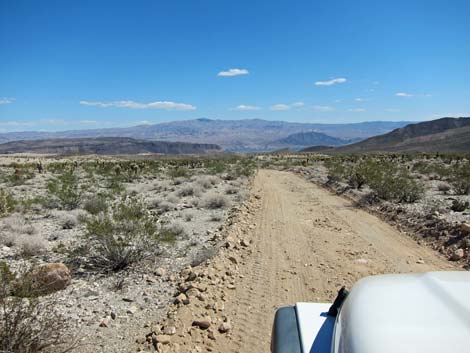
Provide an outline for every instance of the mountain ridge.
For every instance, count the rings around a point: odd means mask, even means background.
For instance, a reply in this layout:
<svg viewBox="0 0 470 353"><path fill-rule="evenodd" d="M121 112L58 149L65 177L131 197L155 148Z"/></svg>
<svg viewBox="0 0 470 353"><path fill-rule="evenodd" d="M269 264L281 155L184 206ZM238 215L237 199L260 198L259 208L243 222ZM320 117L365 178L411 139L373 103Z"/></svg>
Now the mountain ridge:
<svg viewBox="0 0 470 353"><path fill-rule="evenodd" d="M407 125L382 135L372 137L356 143L345 146L338 147L328 151L335 153L359 153L382 152L470 152L470 117L463 117L455 118L445 117L439 119ZM305 151L309 151L308 147Z"/></svg>
<svg viewBox="0 0 470 353"><path fill-rule="evenodd" d="M223 152L219 145L211 144L203 144L179 142L155 141L140 140L124 137L103 137L99 138L79 138L32 140L24 140L7 142L0 145L0 154L31 153L68 155L71 154L88 154L109 155L150 153L161 154L201 154Z"/></svg>
<svg viewBox="0 0 470 353"><path fill-rule="evenodd" d="M342 124L303 123L257 119L231 120L201 118L190 120L181 120L156 124L139 125L130 127L49 132L32 131L14 132L0 134L0 142L6 142L18 140L27 140L61 138L127 137L144 140L175 141L181 141L193 143L211 143L220 145L224 150L237 152L256 151L262 151L269 145L290 135L303 132L313 132L322 133L335 138L346 139L362 139L390 131L395 128L404 126L410 122L369 122Z"/></svg>

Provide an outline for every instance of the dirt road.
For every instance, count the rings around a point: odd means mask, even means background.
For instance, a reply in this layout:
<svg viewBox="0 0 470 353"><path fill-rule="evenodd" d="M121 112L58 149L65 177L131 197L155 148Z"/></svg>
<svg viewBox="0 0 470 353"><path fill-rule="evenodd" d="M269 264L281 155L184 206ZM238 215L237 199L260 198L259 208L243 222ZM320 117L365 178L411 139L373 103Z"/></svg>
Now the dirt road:
<svg viewBox="0 0 470 353"><path fill-rule="evenodd" d="M188 326L179 336L176 345L169 351L201 351L250 353L255 352L269 352L271 329L275 308L301 301L331 301L342 284L349 286L362 277L373 274L451 269L452 265L431 250L420 246L374 216L353 207L350 202L327 191L291 173L275 171L261 170L255 180L254 191L259 198L257 207L251 216L250 226L240 237L246 243L250 243L248 250L232 250L235 254L239 254L234 279L226 282L224 273L221 281L214 281L214 272L225 272L230 266L230 261L215 259L208 276L211 280L206 295L209 301L220 302L223 308L214 314L205 305L191 304L177 311L177 320ZM188 324L192 320L197 319L198 315L218 316L230 322L232 327L229 333L221 334L217 331L218 323L213 325L212 337L186 333L195 331ZM220 256L228 258L232 252L228 251ZM234 284L227 290L226 283ZM218 319L211 318L213 323Z"/></svg>

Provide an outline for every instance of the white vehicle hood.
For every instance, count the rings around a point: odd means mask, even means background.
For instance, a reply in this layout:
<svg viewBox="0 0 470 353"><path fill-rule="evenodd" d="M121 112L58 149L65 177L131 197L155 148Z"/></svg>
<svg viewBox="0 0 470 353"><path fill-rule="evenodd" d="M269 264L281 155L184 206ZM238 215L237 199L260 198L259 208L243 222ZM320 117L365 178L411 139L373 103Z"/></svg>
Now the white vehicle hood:
<svg viewBox="0 0 470 353"><path fill-rule="evenodd" d="M423 353L470 352L470 272L434 272L419 274L373 276L361 280L354 286L342 307L335 328L333 353Z"/></svg>

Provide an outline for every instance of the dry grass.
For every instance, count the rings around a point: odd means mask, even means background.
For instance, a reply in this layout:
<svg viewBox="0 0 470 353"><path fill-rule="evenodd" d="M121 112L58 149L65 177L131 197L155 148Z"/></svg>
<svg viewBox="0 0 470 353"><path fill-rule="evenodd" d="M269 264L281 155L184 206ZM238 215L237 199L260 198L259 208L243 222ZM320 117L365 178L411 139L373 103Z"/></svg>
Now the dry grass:
<svg viewBox="0 0 470 353"><path fill-rule="evenodd" d="M177 191L177 195L181 197L194 196L200 196L202 192L200 187L197 185L190 184L186 184Z"/></svg>
<svg viewBox="0 0 470 353"><path fill-rule="evenodd" d="M224 209L230 207L230 201L226 196L214 193L210 193L212 194L207 194L203 199L203 204L205 208L212 209Z"/></svg>
<svg viewBox="0 0 470 353"><path fill-rule="evenodd" d="M39 235L35 235L29 236L24 235L17 238L15 242L16 247L20 249L22 256L29 257L36 256L44 253L47 249L48 242L44 238Z"/></svg>

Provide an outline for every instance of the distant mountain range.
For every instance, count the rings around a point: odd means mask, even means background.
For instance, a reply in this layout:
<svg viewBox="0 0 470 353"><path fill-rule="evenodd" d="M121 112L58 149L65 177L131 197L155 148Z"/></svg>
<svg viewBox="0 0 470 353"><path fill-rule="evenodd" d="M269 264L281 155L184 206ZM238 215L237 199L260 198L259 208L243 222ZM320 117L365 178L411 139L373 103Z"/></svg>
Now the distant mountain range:
<svg viewBox="0 0 470 353"><path fill-rule="evenodd" d="M443 118L435 120L408 125L394 130L386 134L369 138L360 142L335 148L324 148L312 147L304 149L304 151L322 151L336 153L358 153L381 152L470 152L470 117L462 117L460 118Z"/></svg>
<svg viewBox="0 0 470 353"><path fill-rule="evenodd" d="M0 154L25 153L52 154L68 155L73 154L123 155L128 154L156 153L165 154L202 154L218 152L223 152L219 145L211 144L206 144L140 140L123 137L103 137L101 138L79 138L57 139L33 140L12 141L0 145Z"/></svg>
<svg viewBox="0 0 470 353"><path fill-rule="evenodd" d="M279 121L270 121L258 119L240 120L217 120L203 118L194 120L178 121L149 125L142 125L124 128L115 128L50 132L36 131L30 132L14 132L0 134L0 143L4 142L24 140L85 138L110 137L126 137L141 140L174 141L180 141L192 143L215 144L221 146L225 151L243 152L272 150L287 147L301 148L315 144L340 145L378 135L409 124L409 122L369 122L346 124L320 124L298 123Z"/></svg>

